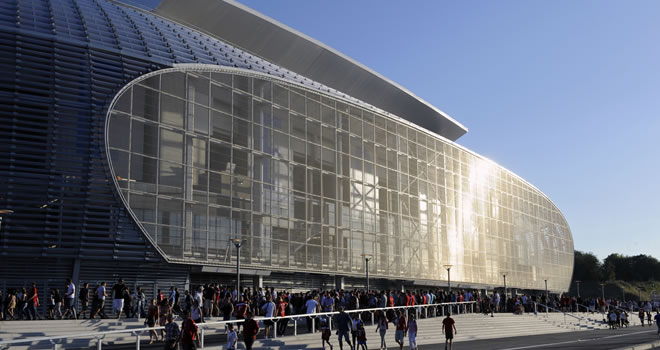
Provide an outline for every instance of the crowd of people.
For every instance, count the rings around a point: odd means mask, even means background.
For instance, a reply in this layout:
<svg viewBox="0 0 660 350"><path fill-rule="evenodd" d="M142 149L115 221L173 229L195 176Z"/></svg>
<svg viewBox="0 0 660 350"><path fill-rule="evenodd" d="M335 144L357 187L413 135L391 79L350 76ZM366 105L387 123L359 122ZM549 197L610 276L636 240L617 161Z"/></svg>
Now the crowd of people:
<svg viewBox="0 0 660 350"><path fill-rule="evenodd" d="M658 302L638 305L632 302L624 303L616 299L590 298L585 299L568 296L524 295L502 295L495 291L491 294L485 294L478 290L462 290L432 289L401 291L389 290L371 290L317 289L304 292L290 292L273 288L242 289L240 293L233 287L222 286L218 283L210 283L181 291L176 287L158 291L149 300L140 286L129 288L121 278L109 288L105 281L91 286L87 283L82 284L79 291L72 279L67 279L63 289L51 288L47 291L47 314L42 316L38 311L39 297L36 282L27 288L8 289L4 296L0 290L0 320L12 320L97 318L143 318L146 326L160 329L150 330L150 342L161 341L167 344L179 343L186 348L194 345L197 333L197 325L209 319L242 321L227 327L228 349L234 348L242 327L244 343L249 350L260 329L253 316L279 319L284 316L336 312L332 320L326 315L305 318L308 332L320 331L322 344L330 346L331 327L336 328L341 350L343 341L348 343L351 349L366 348L367 333L363 321L369 312L345 312L356 310L409 306L408 312L400 310L374 311L375 330L380 336L380 348L386 348L385 335L390 324L395 326L395 338L401 349L404 345L404 338L407 334L410 349L416 349L417 317L427 317L428 313L420 313L419 306L442 303L471 301L476 302L463 310L478 312L493 316L497 312L523 313L549 310L607 312L606 321L612 328L627 326L629 318L627 311L639 308L639 317L651 324L651 310L658 310ZM267 319L263 323L266 338L285 334L290 320L276 322ZM456 329L449 316L443 322L443 332L447 335L448 347ZM183 320L181 327L173 321L178 318ZM449 314L452 309L443 309L442 313ZM112 310L111 315L106 314L108 308ZM434 308L432 316L440 309Z"/></svg>

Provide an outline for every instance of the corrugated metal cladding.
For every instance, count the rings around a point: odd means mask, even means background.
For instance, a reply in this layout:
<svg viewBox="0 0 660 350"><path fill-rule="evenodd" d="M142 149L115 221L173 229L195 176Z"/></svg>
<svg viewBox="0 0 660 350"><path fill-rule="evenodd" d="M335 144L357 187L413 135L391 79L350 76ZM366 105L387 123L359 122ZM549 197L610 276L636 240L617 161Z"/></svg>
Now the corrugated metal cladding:
<svg viewBox="0 0 660 350"><path fill-rule="evenodd" d="M23 286L27 280L39 279L40 284L63 279L73 274L74 259L81 259L80 277L89 280L110 279L123 269L125 277L142 278L141 271L122 264L155 262L146 272L164 261L146 241L121 204L108 178L103 145L103 129L107 107L120 88L137 76L178 63L219 63L247 68L255 61L240 60L242 53L217 41L190 31L176 24L105 1L83 0L0 1L0 141L0 209L14 210L13 214L4 216L0 230L0 264L2 268L2 287ZM179 283L180 276L172 277L182 270L168 266L171 283Z"/></svg>
<svg viewBox="0 0 660 350"><path fill-rule="evenodd" d="M7 0L0 3L0 135L0 209L11 209L14 214L4 215L0 232L1 287L20 287L36 279L41 287L61 285L62 280L73 275L76 258L80 263L78 273L81 281L91 282L105 280L112 283L119 276L136 283L149 281L165 286L185 284L187 268L166 263L145 239L122 205L109 179L103 141L105 116L111 100L123 86L140 75L182 63L214 64L255 70L293 81L333 94L350 98L280 67L261 60L213 38L167 20L113 2L101 0Z"/></svg>

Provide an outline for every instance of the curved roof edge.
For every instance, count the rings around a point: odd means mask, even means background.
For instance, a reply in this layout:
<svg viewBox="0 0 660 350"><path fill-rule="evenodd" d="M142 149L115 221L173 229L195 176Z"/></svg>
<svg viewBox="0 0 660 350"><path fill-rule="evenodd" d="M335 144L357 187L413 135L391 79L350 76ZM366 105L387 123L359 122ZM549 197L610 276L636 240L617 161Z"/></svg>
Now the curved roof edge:
<svg viewBox="0 0 660 350"><path fill-rule="evenodd" d="M341 91L454 141L467 132L467 128L446 114L406 89L347 56L287 26L232 0L195 0L191 1L163 0L152 12L158 15L202 31L234 45L266 60L337 90Z"/></svg>

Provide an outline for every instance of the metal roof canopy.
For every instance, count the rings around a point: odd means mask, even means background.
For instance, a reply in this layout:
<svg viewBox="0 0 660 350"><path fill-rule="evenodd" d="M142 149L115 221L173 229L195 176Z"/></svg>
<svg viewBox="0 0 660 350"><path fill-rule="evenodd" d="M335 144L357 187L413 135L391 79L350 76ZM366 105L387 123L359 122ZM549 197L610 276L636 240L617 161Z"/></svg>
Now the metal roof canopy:
<svg viewBox="0 0 660 350"><path fill-rule="evenodd" d="M158 15L202 31L273 63L382 109L438 134L450 140L454 141L467 132L467 128L446 114L402 87L354 60L319 42L239 3L229 0L163 0L152 12Z"/></svg>

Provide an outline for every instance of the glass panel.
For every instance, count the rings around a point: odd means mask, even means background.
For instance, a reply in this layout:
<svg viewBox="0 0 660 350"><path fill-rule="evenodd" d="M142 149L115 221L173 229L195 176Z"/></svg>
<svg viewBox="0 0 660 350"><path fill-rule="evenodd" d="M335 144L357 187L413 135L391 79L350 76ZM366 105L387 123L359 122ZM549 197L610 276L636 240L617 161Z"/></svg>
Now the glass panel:
<svg viewBox="0 0 660 350"><path fill-rule="evenodd" d="M178 128L183 128L184 124L185 104L184 100L183 100L163 94L162 93L161 100L161 122L170 125L174 126Z"/></svg>
<svg viewBox="0 0 660 350"><path fill-rule="evenodd" d="M251 148L252 144L251 140L252 134L252 126L250 122L243 120L234 118L233 139L233 144Z"/></svg>
<svg viewBox="0 0 660 350"><path fill-rule="evenodd" d="M139 194L133 193L130 197L130 206L133 212L137 218L140 222L155 223L156 221L156 196L143 194Z"/></svg>
<svg viewBox="0 0 660 350"><path fill-rule="evenodd" d="M211 120L212 132L211 137L220 140L232 143L232 117L226 114L215 111L212 111L211 116Z"/></svg>
<svg viewBox="0 0 660 350"><path fill-rule="evenodd" d="M195 132L200 134L207 135L209 134L209 109L198 105L190 105L190 107L194 108L194 122L193 127Z"/></svg>
<svg viewBox="0 0 660 350"><path fill-rule="evenodd" d="M204 106L208 106L209 102L209 79L190 74L188 76L188 99Z"/></svg>
<svg viewBox="0 0 660 350"><path fill-rule="evenodd" d="M279 130L283 131L287 133L289 132L289 114L288 110L275 107L273 109L273 125L272 123L273 128Z"/></svg>
<svg viewBox="0 0 660 350"><path fill-rule="evenodd" d="M280 85L274 83L273 88L273 102L283 107L288 108L289 106L289 93L288 89Z"/></svg>
<svg viewBox="0 0 660 350"><path fill-rule="evenodd" d="M227 144L211 142L210 147L210 162L209 160L210 170L214 171L229 172L229 173L233 172L233 166L231 159L231 147Z"/></svg>
<svg viewBox="0 0 660 350"><path fill-rule="evenodd" d="M158 114L159 96L158 92L138 85L133 87L133 115L158 122Z"/></svg>
<svg viewBox="0 0 660 350"><path fill-rule="evenodd" d="M181 98L185 98L185 74L180 72L172 72L170 73L161 75L161 87L162 91L176 96Z"/></svg>
<svg viewBox="0 0 660 350"><path fill-rule="evenodd" d="M123 149L125 150L129 150L130 138L127 136L130 135L130 117L122 115L114 112L110 118L108 136L110 147Z"/></svg>
<svg viewBox="0 0 660 350"><path fill-rule="evenodd" d="M225 86L213 84L211 86L211 108L227 113L232 113L232 93L231 88Z"/></svg>
<svg viewBox="0 0 660 350"><path fill-rule="evenodd" d="M184 178L183 165L162 161L159 164L159 194L161 194L176 197L182 197L183 193L183 182Z"/></svg>
<svg viewBox="0 0 660 350"><path fill-rule="evenodd" d="M244 119L251 120L252 118L252 110L251 106L252 104L251 100L252 100L250 96L235 92L233 95L233 115Z"/></svg>
<svg viewBox="0 0 660 350"><path fill-rule="evenodd" d="M271 99L271 85L272 85L270 81L263 80L261 79L255 78L253 79L254 87L254 95L263 99L270 101Z"/></svg>
<svg viewBox="0 0 660 350"><path fill-rule="evenodd" d="M161 128L160 133L160 158L168 160L179 163L183 163L183 135L181 132L171 131L165 128Z"/></svg>
<svg viewBox="0 0 660 350"><path fill-rule="evenodd" d="M254 122L270 127L272 120L271 103L263 102L255 100L254 103Z"/></svg>

